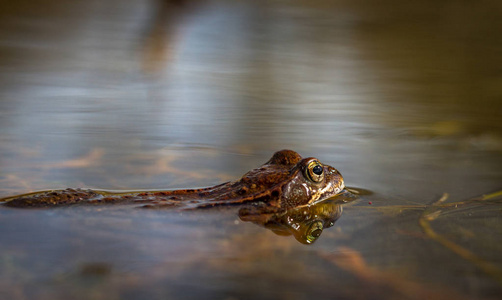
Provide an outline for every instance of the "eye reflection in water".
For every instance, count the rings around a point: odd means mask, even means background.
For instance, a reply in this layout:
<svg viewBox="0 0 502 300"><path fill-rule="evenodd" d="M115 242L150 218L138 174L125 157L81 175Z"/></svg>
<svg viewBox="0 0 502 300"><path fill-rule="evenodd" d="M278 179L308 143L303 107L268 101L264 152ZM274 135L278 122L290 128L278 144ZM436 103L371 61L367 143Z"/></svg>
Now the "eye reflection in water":
<svg viewBox="0 0 502 300"><path fill-rule="evenodd" d="M238 215L242 221L250 222L269 229L278 235L285 236L293 235L298 242L305 244L312 244L321 236L323 229L332 227L342 214L342 208L341 204L354 200L357 196L346 190L335 197L310 205L283 210L278 209L265 205L258 204L245 206L239 210Z"/></svg>

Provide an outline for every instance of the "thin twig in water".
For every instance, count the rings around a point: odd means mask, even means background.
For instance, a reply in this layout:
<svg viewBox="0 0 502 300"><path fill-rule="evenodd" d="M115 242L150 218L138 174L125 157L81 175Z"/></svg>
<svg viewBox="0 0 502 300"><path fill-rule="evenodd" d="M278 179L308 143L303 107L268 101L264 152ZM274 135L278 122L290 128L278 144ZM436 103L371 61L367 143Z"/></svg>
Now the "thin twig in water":
<svg viewBox="0 0 502 300"><path fill-rule="evenodd" d="M431 225L431 221L437 218L441 214L441 210L437 210L440 206L439 204L448 198L448 194L444 193L442 197L431 204L428 209L424 210L419 219L419 225L427 236L447 248L461 257L471 262L487 274L494 278L498 283L502 285L502 271L494 265L473 253L434 231ZM502 195L502 191L501 191L487 195L484 195L480 200L488 200L496 197Z"/></svg>

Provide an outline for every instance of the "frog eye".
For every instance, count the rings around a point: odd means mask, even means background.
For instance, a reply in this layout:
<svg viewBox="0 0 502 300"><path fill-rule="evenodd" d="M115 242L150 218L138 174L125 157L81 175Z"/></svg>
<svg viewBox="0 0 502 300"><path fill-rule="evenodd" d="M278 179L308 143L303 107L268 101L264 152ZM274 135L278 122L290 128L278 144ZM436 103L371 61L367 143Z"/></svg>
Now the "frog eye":
<svg viewBox="0 0 502 300"><path fill-rule="evenodd" d="M316 221L310 226L307 232L306 238L308 243L313 243L321 234L323 230L323 225L321 221Z"/></svg>
<svg viewBox="0 0 502 300"><path fill-rule="evenodd" d="M306 170L306 174L308 178L312 181L317 183L321 182L324 178L324 173L323 171L324 169L322 165L319 161L314 160L309 163Z"/></svg>

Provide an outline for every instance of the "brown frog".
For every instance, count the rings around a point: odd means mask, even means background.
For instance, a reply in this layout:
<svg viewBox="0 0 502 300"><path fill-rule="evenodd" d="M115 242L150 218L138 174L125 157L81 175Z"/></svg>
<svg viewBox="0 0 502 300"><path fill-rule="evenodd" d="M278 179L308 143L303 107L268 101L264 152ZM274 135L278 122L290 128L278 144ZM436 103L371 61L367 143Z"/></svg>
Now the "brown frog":
<svg viewBox="0 0 502 300"><path fill-rule="evenodd" d="M263 203L270 207L286 209L314 204L339 194L344 188L344 181L341 175L335 168L323 164L317 159L312 157L303 158L297 153L291 150L283 150L275 153L270 160L260 167L252 170L247 173L239 180L206 188L165 191L127 192L121 193L92 190L70 189L39 192L16 196L5 199L5 205L13 207L41 207L72 204L90 204L111 203L140 204L144 207L159 208L163 207L196 208L202 208L226 205L235 205L245 203Z"/></svg>

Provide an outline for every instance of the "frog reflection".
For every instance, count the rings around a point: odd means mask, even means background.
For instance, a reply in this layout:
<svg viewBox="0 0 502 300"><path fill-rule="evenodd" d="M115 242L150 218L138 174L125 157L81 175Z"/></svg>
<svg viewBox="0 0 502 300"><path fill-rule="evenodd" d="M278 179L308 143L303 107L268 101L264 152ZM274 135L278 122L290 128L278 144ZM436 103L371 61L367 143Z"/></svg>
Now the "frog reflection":
<svg viewBox="0 0 502 300"><path fill-rule="evenodd" d="M323 229L332 227L336 221L340 218L342 211L341 201L336 199L329 199L312 205L299 207L286 210L277 210L268 206L264 206L254 205L241 208L238 213L241 220L251 222L271 230L276 234L286 236L293 235L300 243L307 244L312 244L319 238L322 233Z"/></svg>

